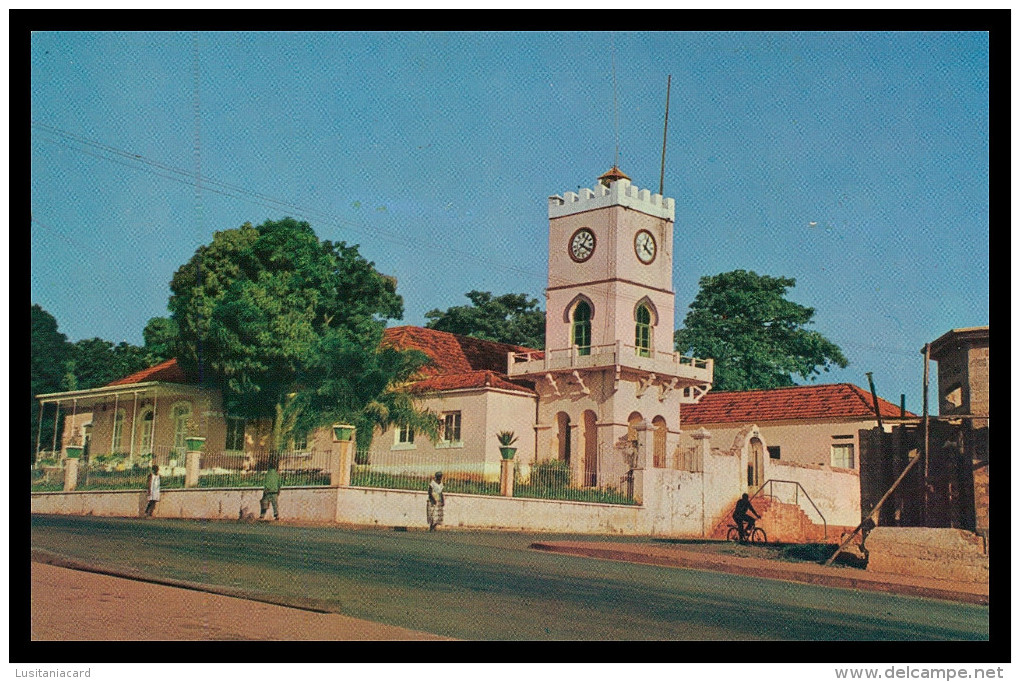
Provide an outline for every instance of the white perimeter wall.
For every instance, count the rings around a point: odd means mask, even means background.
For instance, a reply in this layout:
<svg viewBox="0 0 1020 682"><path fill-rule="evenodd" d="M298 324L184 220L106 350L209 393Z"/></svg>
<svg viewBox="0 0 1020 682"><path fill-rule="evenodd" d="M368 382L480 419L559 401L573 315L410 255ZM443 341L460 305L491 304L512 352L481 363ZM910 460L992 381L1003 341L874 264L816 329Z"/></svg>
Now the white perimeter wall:
<svg viewBox="0 0 1020 682"><path fill-rule="evenodd" d="M703 473L654 468L635 471L635 494L641 505L617 505L448 493L444 521L446 526L560 532L698 537L711 532L720 519L729 516L738 497L746 490L746 459L739 450L703 452ZM346 523L362 525L425 527L426 492L369 488L316 486L312 487L285 487L278 498L283 519L319 523ZM855 526L860 522L860 484L856 471L773 463L768 477L800 482L830 525ZM230 520L259 515L260 488L165 489L154 513L155 517L224 519ZM78 491L31 494L31 513L138 517L146 505L145 491ZM797 501L811 520L817 522L817 515L803 496L794 499L794 485L772 491L784 501ZM708 451L707 439L700 446Z"/></svg>
<svg viewBox="0 0 1020 682"><path fill-rule="evenodd" d="M649 534L646 509L636 505L618 505L458 494L447 494L444 524L448 526L558 532L640 534ZM390 526L426 527L426 492L386 490L370 488L285 487L279 495L281 518L308 522ZM154 513L155 518L199 518L236 520L243 515L258 515L261 488L164 490ZM74 492L33 493L31 500L32 514L51 514L138 517L144 511L146 500L145 491Z"/></svg>

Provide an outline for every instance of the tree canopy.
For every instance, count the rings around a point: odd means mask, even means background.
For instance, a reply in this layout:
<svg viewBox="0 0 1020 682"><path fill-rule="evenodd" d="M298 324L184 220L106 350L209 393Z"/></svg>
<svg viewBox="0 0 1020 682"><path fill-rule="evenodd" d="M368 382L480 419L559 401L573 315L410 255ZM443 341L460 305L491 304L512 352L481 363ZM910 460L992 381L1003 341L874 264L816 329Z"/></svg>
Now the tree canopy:
<svg viewBox="0 0 1020 682"><path fill-rule="evenodd" d="M63 387L65 368L70 346L65 335L59 332L56 319L37 304L32 304L31 311L30 380L31 384L32 422L31 441L34 454L36 440L40 432L39 411L39 404L35 397L36 395L60 391ZM51 435L54 428L52 409L44 418L41 428L42 433Z"/></svg>
<svg viewBox="0 0 1020 682"><path fill-rule="evenodd" d="M545 314L538 306L538 299L529 298L526 294L509 294L493 297L491 292L473 291L466 293L472 305L453 306L445 311L434 309L426 313L427 327L471 337L539 349L544 348L545 330Z"/></svg>
<svg viewBox="0 0 1020 682"><path fill-rule="evenodd" d="M146 359L150 366L155 365L175 357L177 353L177 341L179 333L178 326L173 319L165 317L153 317L148 322L143 331L144 346Z"/></svg>
<svg viewBox="0 0 1020 682"><path fill-rule="evenodd" d="M118 344L99 338L78 340L70 346L63 383L64 390L81 390L99 387L150 366L147 354L144 348L124 342Z"/></svg>
<svg viewBox="0 0 1020 682"><path fill-rule="evenodd" d="M682 328L675 333L675 349L683 354L715 359L713 390L736 390L763 389L795 385L794 376L810 379L833 366L846 367L847 361L840 348L816 331L805 328L813 321L814 309L786 300L787 291L796 285L794 278L764 276L743 269L701 278L699 292L690 307Z"/></svg>
<svg viewBox="0 0 1020 682"><path fill-rule="evenodd" d="M312 428L336 420L364 423L364 408L401 377L396 371L423 360L409 356L398 364L379 348L386 319L399 319L404 311L401 297L396 294L394 281L378 273L354 246L319 240L308 223L287 218L215 233L211 244L200 247L190 261L176 272L171 283L172 294L168 306L178 329L178 363L203 384L221 389L226 410L237 417L273 419L274 448L281 448L291 431Z"/></svg>
<svg viewBox="0 0 1020 682"><path fill-rule="evenodd" d="M124 342L116 344L100 338L83 339L72 343L57 328L57 320L37 304L32 304L31 382L33 422L33 446L40 431L38 403L34 397L40 394L96 388L140 370L152 364L150 350ZM44 416L41 430L43 434L52 434L55 427L59 432L63 425L54 423L54 409Z"/></svg>

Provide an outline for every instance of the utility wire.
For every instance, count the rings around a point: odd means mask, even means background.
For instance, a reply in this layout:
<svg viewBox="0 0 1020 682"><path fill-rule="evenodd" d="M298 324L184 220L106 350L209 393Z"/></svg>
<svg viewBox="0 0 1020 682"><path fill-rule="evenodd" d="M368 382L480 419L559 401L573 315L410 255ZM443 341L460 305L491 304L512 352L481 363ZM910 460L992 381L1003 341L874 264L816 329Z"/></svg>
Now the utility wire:
<svg viewBox="0 0 1020 682"><path fill-rule="evenodd" d="M197 187L200 183L202 191L242 200L276 210L286 210L298 217L310 219L340 230L346 229L363 234L371 238L406 247L420 253L427 253L449 259L455 257L458 264L468 260L502 271L520 274L532 278L537 277L548 278L548 273L509 264L503 261L480 256L474 252L447 246L437 250L434 243L406 238L390 230L361 224L320 210L308 208L258 191L199 175L195 172L180 168L34 120L31 126L59 139L42 138L81 153L118 164L182 184ZM548 279L547 288L571 284L573 280L552 277ZM635 303L645 297L617 293L619 299Z"/></svg>

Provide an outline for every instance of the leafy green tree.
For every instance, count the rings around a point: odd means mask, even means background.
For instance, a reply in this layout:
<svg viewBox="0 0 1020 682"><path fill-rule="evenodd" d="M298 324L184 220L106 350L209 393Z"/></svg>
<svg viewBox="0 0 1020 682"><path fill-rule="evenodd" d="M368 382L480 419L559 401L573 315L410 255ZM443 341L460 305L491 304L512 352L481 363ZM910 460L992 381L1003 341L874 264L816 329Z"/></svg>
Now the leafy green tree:
<svg viewBox="0 0 1020 682"><path fill-rule="evenodd" d="M379 347L386 319L400 319L404 307L393 280L382 275L352 245L319 240L308 223L287 218L215 233L211 244L200 247L190 261L176 272L171 283L172 294L168 306L178 327L178 363L204 385L221 389L226 411L249 419L272 419L274 448L281 449L295 429L309 429L337 420L357 422L368 404L398 379Z"/></svg>
<svg viewBox="0 0 1020 682"><path fill-rule="evenodd" d="M715 359L713 390L734 390L763 389L795 385L794 376L809 379L833 366L846 367L847 361L840 348L817 332L806 328L812 321L815 309L797 304L786 299L787 290L795 286L795 279L760 275L743 269L700 278L700 290L690 307L682 328L675 333L675 349L683 354Z"/></svg>
<svg viewBox="0 0 1020 682"><path fill-rule="evenodd" d="M111 342L98 338L80 340L71 344L62 386L66 390L81 390L99 387L145 368L149 366L147 355L143 348L124 342L115 345Z"/></svg>
<svg viewBox="0 0 1020 682"><path fill-rule="evenodd" d="M56 319L37 304L32 304L31 309L31 324L30 371L32 414L31 444L34 458L36 440L40 432L39 405L35 395L57 392L62 389L66 363L70 346L65 335L59 332ZM41 425L41 433L52 435L55 426L52 408L49 414L45 416Z"/></svg>
<svg viewBox="0 0 1020 682"><path fill-rule="evenodd" d="M148 322L143 330L144 348L149 365L155 365L175 357L177 353L177 341L179 333L177 324L173 319L166 317L153 317Z"/></svg>
<svg viewBox="0 0 1020 682"><path fill-rule="evenodd" d="M369 340L354 337L342 332L324 339L309 359L307 372L325 378L315 391L308 391L294 398L304 403L296 421L297 429L304 430L315 427L318 414L327 417L326 422L335 421L350 423L356 427L357 450L363 452L369 447L376 432L397 425L406 425L434 440L439 436L439 417L432 411L421 407L420 402L427 394L410 390L410 384L430 361L425 353L413 350L406 351L380 345L382 333L381 327ZM367 343L378 350L372 353L363 352Z"/></svg>
<svg viewBox="0 0 1020 682"><path fill-rule="evenodd" d="M472 305L455 306L443 311L434 308L424 316L430 321L425 325L429 328L477 338L539 349L544 347L545 327L545 314L538 306L538 301L523 294L505 294L494 298L490 292L472 291L466 294Z"/></svg>

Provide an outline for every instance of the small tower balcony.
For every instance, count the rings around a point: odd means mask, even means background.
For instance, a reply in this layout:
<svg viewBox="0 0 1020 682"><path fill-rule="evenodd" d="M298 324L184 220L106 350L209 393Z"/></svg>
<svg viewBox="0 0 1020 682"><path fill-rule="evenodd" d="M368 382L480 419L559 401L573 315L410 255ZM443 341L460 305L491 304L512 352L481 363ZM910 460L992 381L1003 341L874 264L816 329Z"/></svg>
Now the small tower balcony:
<svg viewBox="0 0 1020 682"><path fill-rule="evenodd" d="M569 373L577 370L626 369L654 378L659 382L668 383L670 387L682 389L692 387L699 389L687 393L696 399L705 393L712 383L714 364L713 359L701 359L684 356L678 353L665 353L617 342L616 343L582 349L576 346L568 348L529 352L508 352L508 376L513 377L540 377L548 374Z"/></svg>

